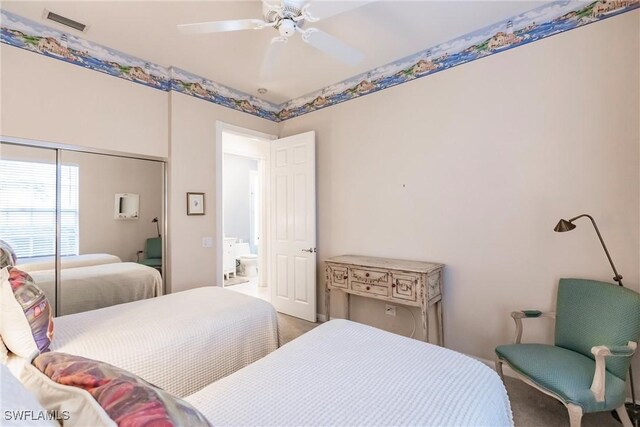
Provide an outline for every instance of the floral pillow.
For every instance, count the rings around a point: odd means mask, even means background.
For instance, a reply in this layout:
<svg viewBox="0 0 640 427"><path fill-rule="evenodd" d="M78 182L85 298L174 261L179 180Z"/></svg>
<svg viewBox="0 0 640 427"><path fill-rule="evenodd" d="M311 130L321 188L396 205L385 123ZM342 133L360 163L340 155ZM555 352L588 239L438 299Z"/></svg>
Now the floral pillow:
<svg viewBox="0 0 640 427"><path fill-rule="evenodd" d="M106 363L62 353L50 352L41 354L34 359L32 364L52 380L61 385L76 387L87 391L118 426L136 427L151 426L155 427L174 426L211 426L206 418L189 404L156 387L126 371ZM72 419L73 414L69 414Z"/></svg>
<svg viewBox="0 0 640 427"><path fill-rule="evenodd" d="M15 266L17 259L16 255L12 248L9 244L2 240L0 240L0 268L9 267Z"/></svg>
<svg viewBox="0 0 640 427"><path fill-rule="evenodd" d="M0 334L7 348L13 353L30 360L39 353L48 351L53 335L52 309L44 293L34 282L30 275L14 267L8 267L0 270L0 316L2 316L0 324Z"/></svg>

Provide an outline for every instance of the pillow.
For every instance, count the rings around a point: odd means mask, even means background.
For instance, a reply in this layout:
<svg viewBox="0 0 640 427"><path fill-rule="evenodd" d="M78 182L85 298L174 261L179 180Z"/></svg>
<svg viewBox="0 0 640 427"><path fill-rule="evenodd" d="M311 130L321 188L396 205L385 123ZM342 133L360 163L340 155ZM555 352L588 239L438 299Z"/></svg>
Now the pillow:
<svg viewBox="0 0 640 427"><path fill-rule="evenodd" d="M2 421L2 426L54 426L58 424L53 421L57 414L47 412L38 401L34 395L28 391L25 387L9 370L5 365L0 365L0 398L0 414Z"/></svg>
<svg viewBox="0 0 640 427"><path fill-rule="evenodd" d="M0 338L0 364L5 365L7 364L8 358L9 357L8 350L2 339L1 335Z"/></svg>
<svg viewBox="0 0 640 427"><path fill-rule="evenodd" d="M15 374L28 391L32 393L49 413L56 415L56 419L66 426L89 426L118 427L86 390L56 383L24 359L20 359L17 364L12 365Z"/></svg>
<svg viewBox="0 0 640 427"><path fill-rule="evenodd" d="M7 348L14 354L31 360L39 353L48 351L53 333L52 309L43 291L36 286L31 276L15 267L8 267L0 270L0 314L2 318L0 325L0 334Z"/></svg>
<svg viewBox="0 0 640 427"><path fill-rule="evenodd" d="M205 417L189 404L154 386L126 371L103 362L96 361L78 356L61 353L51 352L41 354L33 360L33 365L56 383L84 390L89 393L102 408L109 418L119 426L135 427L150 426L211 426ZM74 414L70 412L70 419L74 419Z"/></svg>
<svg viewBox="0 0 640 427"><path fill-rule="evenodd" d="M0 268L9 267L15 266L17 259L15 253L10 245L4 241L0 239Z"/></svg>

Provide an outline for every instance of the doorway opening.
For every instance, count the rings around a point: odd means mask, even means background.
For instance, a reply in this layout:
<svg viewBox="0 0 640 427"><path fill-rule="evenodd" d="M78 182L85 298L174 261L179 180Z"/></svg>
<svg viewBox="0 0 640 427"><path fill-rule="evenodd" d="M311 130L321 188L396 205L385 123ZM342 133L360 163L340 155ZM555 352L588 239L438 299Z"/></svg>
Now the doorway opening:
<svg viewBox="0 0 640 427"><path fill-rule="evenodd" d="M250 133L246 133L241 130L224 128L221 133L222 147L221 157L222 185L222 231L221 235L223 286L232 290L270 301L270 293L268 279L268 226L269 222L268 197L269 139Z"/></svg>

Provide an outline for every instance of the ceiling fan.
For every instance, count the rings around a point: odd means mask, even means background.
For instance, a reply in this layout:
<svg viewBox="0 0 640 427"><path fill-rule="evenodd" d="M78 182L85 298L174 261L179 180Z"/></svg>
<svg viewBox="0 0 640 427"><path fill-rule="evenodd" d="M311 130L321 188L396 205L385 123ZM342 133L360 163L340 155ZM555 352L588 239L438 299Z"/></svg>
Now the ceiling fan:
<svg viewBox="0 0 640 427"><path fill-rule="evenodd" d="M266 28L272 28L280 34L272 39L262 65L261 77L268 77L283 45L298 32L303 41L315 48L351 66L357 65L364 57L363 53L333 36L323 31L313 27L306 28L306 24L315 22L362 6L373 1L291 0L262 0L263 19L245 19L207 22L176 25L179 31L186 34L197 34L246 30L258 30Z"/></svg>

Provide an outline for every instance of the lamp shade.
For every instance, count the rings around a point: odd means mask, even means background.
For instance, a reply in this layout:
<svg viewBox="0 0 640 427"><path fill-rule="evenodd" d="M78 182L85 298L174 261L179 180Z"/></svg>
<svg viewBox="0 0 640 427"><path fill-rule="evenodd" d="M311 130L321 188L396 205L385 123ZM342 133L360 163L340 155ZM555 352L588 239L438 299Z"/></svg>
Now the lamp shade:
<svg viewBox="0 0 640 427"><path fill-rule="evenodd" d="M573 223L563 219L561 219L557 224L554 229L555 232L563 232L570 231L576 228L577 227Z"/></svg>

